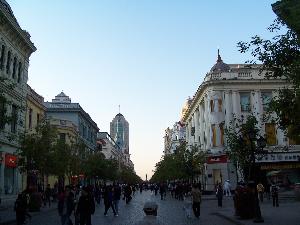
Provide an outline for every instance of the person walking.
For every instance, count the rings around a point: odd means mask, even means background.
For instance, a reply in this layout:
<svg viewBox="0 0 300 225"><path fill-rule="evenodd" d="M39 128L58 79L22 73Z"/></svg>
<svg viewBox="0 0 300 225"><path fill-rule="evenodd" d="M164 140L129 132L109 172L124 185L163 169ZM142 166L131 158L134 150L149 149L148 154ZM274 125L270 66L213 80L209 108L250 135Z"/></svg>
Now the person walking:
<svg viewBox="0 0 300 225"><path fill-rule="evenodd" d="M110 185L108 186L106 186L104 192L103 196L104 200L104 202L105 210L104 215L107 216L107 211L108 213L109 208L112 208L114 215L117 216L114 206L112 202L113 202L113 197L112 186Z"/></svg>
<svg viewBox="0 0 300 225"><path fill-rule="evenodd" d="M80 196L75 214L75 216L79 217L79 221L80 225L91 225L91 215L94 214L95 210L95 203L90 191L87 187L84 187L82 190L81 196Z"/></svg>
<svg viewBox="0 0 300 225"><path fill-rule="evenodd" d="M132 196L131 198L132 190L132 189L130 185L128 184L127 184L124 189L124 195L126 202L126 204L129 204L130 200L131 202Z"/></svg>
<svg viewBox="0 0 300 225"><path fill-rule="evenodd" d="M27 215L31 220L31 216L27 211L27 203L26 196L22 194L19 194L15 202L14 209L16 213L16 219L17 225L23 225L25 223L26 217Z"/></svg>
<svg viewBox="0 0 300 225"><path fill-rule="evenodd" d="M257 184L257 188L258 196L260 201L263 202L264 188L263 184L260 182Z"/></svg>
<svg viewBox="0 0 300 225"><path fill-rule="evenodd" d="M161 195L161 199L162 201L165 197L166 188L164 184L162 183L161 182L159 189L160 195Z"/></svg>
<svg viewBox="0 0 300 225"><path fill-rule="evenodd" d="M279 188L280 190L279 186L274 183L273 183L270 188L271 196L272 194L273 203L273 207L279 207L278 196Z"/></svg>
<svg viewBox="0 0 300 225"><path fill-rule="evenodd" d="M71 215L74 209L74 196L72 192L71 193L71 189L68 185L67 187L66 185L64 193L60 193L62 194L59 196L58 207L58 212L61 218L61 225L71 225L72 223L70 219L70 215Z"/></svg>
<svg viewBox="0 0 300 225"><path fill-rule="evenodd" d="M51 206L51 193L52 195L51 191L50 184L48 184L44 194L45 194L45 197L44 206L46 206L47 202L49 207Z"/></svg>
<svg viewBox="0 0 300 225"><path fill-rule="evenodd" d="M200 217L200 212L201 196L200 185L194 184L192 188L191 195L192 193L192 206L195 217L198 218Z"/></svg>
<svg viewBox="0 0 300 225"><path fill-rule="evenodd" d="M231 185L229 180L226 180L224 183L224 187L225 195L227 196L231 196Z"/></svg>
<svg viewBox="0 0 300 225"><path fill-rule="evenodd" d="M119 213L119 202L121 198L121 188L119 184L115 184L113 188L113 205L115 209L116 215L117 217Z"/></svg>
<svg viewBox="0 0 300 225"><path fill-rule="evenodd" d="M218 207L222 207L223 192L222 186L220 182L217 186L216 192L216 196L218 200Z"/></svg>

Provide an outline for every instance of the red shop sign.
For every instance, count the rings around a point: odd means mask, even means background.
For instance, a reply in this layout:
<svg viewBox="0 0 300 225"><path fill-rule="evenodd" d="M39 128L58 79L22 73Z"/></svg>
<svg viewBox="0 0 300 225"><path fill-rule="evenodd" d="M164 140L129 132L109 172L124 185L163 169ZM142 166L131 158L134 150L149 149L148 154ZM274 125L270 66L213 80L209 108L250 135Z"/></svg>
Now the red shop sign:
<svg viewBox="0 0 300 225"><path fill-rule="evenodd" d="M13 168L17 167L17 156L9 154L6 154L5 157L5 166L8 167Z"/></svg>
<svg viewBox="0 0 300 225"><path fill-rule="evenodd" d="M207 162L208 164L221 163L227 163L228 159L229 158L225 155L220 155L222 156L212 156L208 157Z"/></svg>

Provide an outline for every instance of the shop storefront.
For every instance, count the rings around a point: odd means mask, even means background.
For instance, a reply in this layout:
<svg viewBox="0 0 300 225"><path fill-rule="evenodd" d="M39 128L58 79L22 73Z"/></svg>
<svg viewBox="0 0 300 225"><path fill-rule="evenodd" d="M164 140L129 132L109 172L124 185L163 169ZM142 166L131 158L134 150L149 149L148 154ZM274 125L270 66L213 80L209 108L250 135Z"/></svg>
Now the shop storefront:
<svg viewBox="0 0 300 225"><path fill-rule="evenodd" d="M280 187L291 188L296 183L300 183L300 151L294 151L292 152L278 152L270 153L265 156L261 159L258 160L262 173L264 174L267 181L271 183L272 182L277 183Z"/></svg>
<svg viewBox="0 0 300 225"><path fill-rule="evenodd" d="M226 180L229 180L233 189L236 185L236 170L232 164L230 162L227 155L219 155L217 156L209 156L205 164L205 170L204 187L206 191L214 191L217 184L220 183L223 185Z"/></svg>
<svg viewBox="0 0 300 225"><path fill-rule="evenodd" d="M17 187L18 183L17 178L17 157L14 155L6 153L4 157L4 163L1 164L2 167L3 165L3 173L0 175L3 175L3 189L2 193L5 194L13 194L17 192Z"/></svg>

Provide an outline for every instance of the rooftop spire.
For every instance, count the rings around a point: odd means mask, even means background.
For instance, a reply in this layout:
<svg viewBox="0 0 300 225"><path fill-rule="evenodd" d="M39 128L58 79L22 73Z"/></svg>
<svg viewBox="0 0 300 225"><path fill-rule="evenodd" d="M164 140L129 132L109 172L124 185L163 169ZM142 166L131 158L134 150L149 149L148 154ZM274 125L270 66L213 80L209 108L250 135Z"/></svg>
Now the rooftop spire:
<svg viewBox="0 0 300 225"><path fill-rule="evenodd" d="M220 51L218 47L218 57L217 62L221 62L222 60L220 55Z"/></svg>

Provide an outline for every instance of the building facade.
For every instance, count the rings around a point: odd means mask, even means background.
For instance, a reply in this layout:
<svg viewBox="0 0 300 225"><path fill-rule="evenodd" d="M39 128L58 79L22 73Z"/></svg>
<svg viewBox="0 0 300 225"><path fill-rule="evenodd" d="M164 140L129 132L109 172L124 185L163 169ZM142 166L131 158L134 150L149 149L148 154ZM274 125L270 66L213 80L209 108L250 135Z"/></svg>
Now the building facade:
<svg viewBox="0 0 300 225"><path fill-rule="evenodd" d="M9 5L5 0L1 0L0 3L0 83L0 95L5 97L0 99L0 190L2 194L17 194L22 188L21 176L17 168L17 160L16 151L20 148L19 135L25 133L25 125L27 86L28 75L29 57L37 49L31 41L29 33L21 28L16 19ZM7 116L11 117L9 121L3 119Z"/></svg>
<svg viewBox="0 0 300 225"><path fill-rule="evenodd" d="M184 141L185 141L186 137L185 125L180 121L179 122L175 122L172 129L168 128L165 131L164 141L165 145L164 152L166 155L175 153L176 150L179 145Z"/></svg>
<svg viewBox="0 0 300 225"><path fill-rule="evenodd" d="M28 84L27 86L27 104L26 111L25 128L26 132L33 132L36 130L35 129L44 118L46 109L44 105L44 98L33 90Z"/></svg>
<svg viewBox="0 0 300 225"><path fill-rule="evenodd" d="M240 179L236 169L230 161L226 154L226 145L225 128L229 126L234 117L242 120L251 114L256 116L260 130L260 135L265 137L267 141L267 145L266 150L270 150L265 161L257 162L261 164L261 170L272 170L274 164L279 163L275 155L277 162L271 159L273 154L287 154L282 150L287 147L295 154L296 159L300 152L299 146L295 145L291 148L292 141L285 137L284 132L275 124L270 120L265 122L263 119L269 103L272 97L276 96L276 91L287 84L284 80L276 79L265 79L264 74L259 65L229 64L224 63L218 53L217 62L206 76L203 83L199 87L183 116L183 120L186 125L186 140L188 145L197 145L202 150L207 153L207 161L205 165L205 171L204 182L206 190L214 190L215 184L229 179L234 187L238 179ZM296 180L300 178L299 169L295 168L295 171L289 176ZM262 164L268 162L270 167ZM293 156L291 162L294 160Z"/></svg>
<svg viewBox="0 0 300 225"><path fill-rule="evenodd" d="M79 103L72 103L70 98L62 92L56 96L55 95L55 99L52 99L52 102L45 102L44 104L46 108L46 116L50 121L53 120L66 121L62 122L67 124L67 120L73 124L72 126L76 127L78 132L79 138L86 146L90 151L96 151L96 145L97 133L99 129L96 124L89 115L89 114L85 112ZM61 133L61 136L65 136L65 133Z"/></svg>
<svg viewBox="0 0 300 225"><path fill-rule="evenodd" d="M97 143L100 149L100 151L104 154L106 159L115 159L119 161L120 161L122 157L122 153L120 148L113 139L107 132L98 132L97 137Z"/></svg>

